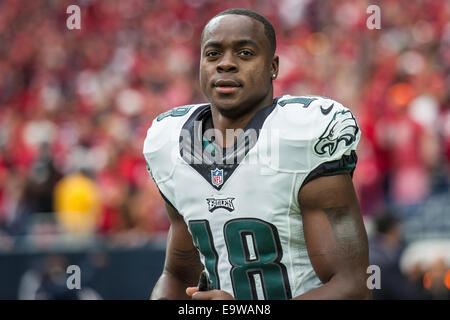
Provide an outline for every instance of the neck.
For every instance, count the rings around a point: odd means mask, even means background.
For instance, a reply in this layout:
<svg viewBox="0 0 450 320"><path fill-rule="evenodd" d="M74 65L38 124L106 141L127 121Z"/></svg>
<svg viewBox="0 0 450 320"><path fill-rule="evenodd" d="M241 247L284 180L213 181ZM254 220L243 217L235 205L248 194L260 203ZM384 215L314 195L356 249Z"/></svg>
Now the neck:
<svg viewBox="0 0 450 320"><path fill-rule="evenodd" d="M234 131L245 128L250 121L257 112L266 107L272 105L273 101L273 94L271 89L270 93L265 97L257 104L250 108L246 108L244 112L237 117L229 117L219 111L221 110L212 105L211 110L213 126L215 130L218 130L223 138L222 141L216 141L224 147L228 147L232 145L237 138L237 134L226 134L228 129Z"/></svg>

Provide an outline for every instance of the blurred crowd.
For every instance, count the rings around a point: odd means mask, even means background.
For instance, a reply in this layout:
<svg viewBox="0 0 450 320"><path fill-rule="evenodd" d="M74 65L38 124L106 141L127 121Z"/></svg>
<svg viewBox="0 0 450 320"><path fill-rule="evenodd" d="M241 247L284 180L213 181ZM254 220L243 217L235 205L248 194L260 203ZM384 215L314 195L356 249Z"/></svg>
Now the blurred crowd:
<svg viewBox="0 0 450 320"><path fill-rule="evenodd" d="M450 3L443 0L379 1L243 0L238 1L202 0L60 0L6 0L0 2L0 241L0 249L7 250L13 246L10 236L59 233L109 235L135 234L147 237L167 230L168 224L161 198L147 172L142 152L146 131L155 116L176 106L205 101L198 87L199 39L204 24L218 12L231 7L250 8L264 15L274 24L277 34L280 73L275 83L275 96L314 94L331 97L347 106L355 113L363 133L358 152L359 159L354 178L364 217L370 219L386 208L405 208L422 204L433 195L448 194L450 178ZM81 30L69 30L66 25L68 5L77 4L81 9ZM365 11L370 4L379 4L381 11L381 29L368 29L366 22L370 14Z"/></svg>

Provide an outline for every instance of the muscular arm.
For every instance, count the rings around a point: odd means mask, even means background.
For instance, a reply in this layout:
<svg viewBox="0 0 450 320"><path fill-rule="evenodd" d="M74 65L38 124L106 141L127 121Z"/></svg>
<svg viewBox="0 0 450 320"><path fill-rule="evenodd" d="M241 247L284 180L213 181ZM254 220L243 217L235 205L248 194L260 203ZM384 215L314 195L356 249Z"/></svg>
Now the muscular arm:
<svg viewBox="0 0 450 320"><path fill-rule="evenodd" d="M191 299L186 293L186 288L197 285L200 273L203 268L197 250L193 244L192 238L184 221L180 214L173 208L166 204L167 209L171 225L168 235L166 253L166 258L163 272L156 284L151 295L150 299Z"/></svg>
<svg viewBox="0 0 450 320"><path fill-rule="evenodd" d="M367 236L360 211L359 206L350 176L346 174L332 176L320 177L309 182L300 190L298 198L301 209L305 239L309 256L313 267L323 285L297 297L294 299L371 299L371 294L366 285L367 276L366 271L369 264Z"/></svg>

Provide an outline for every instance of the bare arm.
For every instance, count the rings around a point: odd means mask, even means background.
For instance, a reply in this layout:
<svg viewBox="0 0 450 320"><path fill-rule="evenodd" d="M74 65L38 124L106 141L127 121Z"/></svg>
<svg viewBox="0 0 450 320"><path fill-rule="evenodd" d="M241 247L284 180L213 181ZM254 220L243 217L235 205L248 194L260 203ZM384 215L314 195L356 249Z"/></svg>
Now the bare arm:
<svg viewBox="0 0 450 320"><path fill-rule="evenodd" d="M163 272L156 284L151 295L150 299L191 299L186 293L186 287L196 286L203 266L199 258L198 252L193 243L192 238L182 217L174 208L166 204L166 206L171 225L168 235L166 253L166 258Z"/></svg>
<svg viewBox="0 0 450 320"><path fill-rule="evenodd" d="M304 234L308 252L313 267L323 285L297 297L294 299L371 299L371 294L366 285L367 276L366 271L369 264L367 234L365 229L351 178L347 173L333 176L320 177L309 182L300 190L298 199L302 211Z"/></svg>

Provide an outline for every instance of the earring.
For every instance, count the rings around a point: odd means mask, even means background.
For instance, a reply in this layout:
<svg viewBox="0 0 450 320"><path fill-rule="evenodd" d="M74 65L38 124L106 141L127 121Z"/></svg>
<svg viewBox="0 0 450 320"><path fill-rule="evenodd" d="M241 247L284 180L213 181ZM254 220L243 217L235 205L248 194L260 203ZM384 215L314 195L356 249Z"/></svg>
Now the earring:
<svg viewBox="0 0 450 320"><path fill-rule="evenodd" d="M276 78L276 74L272 74L272 79L275 79Z"/></svg>

